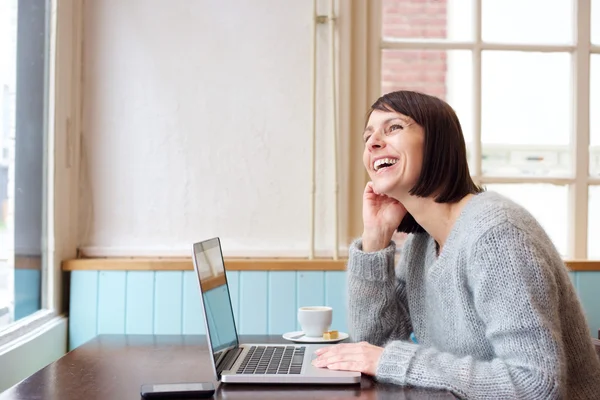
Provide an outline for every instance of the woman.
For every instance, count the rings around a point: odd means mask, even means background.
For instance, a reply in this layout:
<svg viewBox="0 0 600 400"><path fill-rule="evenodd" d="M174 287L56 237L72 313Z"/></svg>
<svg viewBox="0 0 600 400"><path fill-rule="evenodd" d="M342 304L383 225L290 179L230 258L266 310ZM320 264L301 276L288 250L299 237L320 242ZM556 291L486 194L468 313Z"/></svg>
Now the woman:
<svg viewBox="0 0 600 400"><path fill-rule="evenodd" d="M382 96L372 105L364 135L365 146L363 160L371 180L366 186L363 198L363 236L351 245L348 264L349 322L353 339L362 343L342 344L320 350L313 364L325 368L360 371L384 382L448 390L462 398L479 399L502 398L551 399L555 398L584 399L600 398L600 362L595 353L582 309L560 256L543 229L526 210L497 193L483 191L470 178L463 135L459 121L449 105L434 97L410 91L399 91ZM394 267L395 244L391 239L396 229L408 233L396 271Z"/></svg>

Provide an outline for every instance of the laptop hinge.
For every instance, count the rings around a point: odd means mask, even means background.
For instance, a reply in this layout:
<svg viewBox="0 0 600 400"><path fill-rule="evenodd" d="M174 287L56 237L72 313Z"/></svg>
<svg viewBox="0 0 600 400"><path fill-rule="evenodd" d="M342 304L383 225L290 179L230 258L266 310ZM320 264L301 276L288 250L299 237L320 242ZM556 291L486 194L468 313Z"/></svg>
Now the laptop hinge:
<svg viewBox="0 0 600 400"><path fill-rule="evenodd" d="M228 350L225 350L226 354L220 359L218 364L216 367L217 372L220 377L222 371L226 370L230 370L237 360L243 349L239 347L236 347Z"/></svg>

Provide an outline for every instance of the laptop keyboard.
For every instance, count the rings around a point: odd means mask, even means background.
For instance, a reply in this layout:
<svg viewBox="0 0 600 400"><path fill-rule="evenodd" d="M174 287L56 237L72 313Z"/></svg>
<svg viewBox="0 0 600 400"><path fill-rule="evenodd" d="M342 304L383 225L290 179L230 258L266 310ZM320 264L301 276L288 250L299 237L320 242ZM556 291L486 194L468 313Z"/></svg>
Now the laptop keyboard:
<svg viewBox="0 0 600 400"><path fill-rule="evenodd" d="M302 368L305 352L305 346L252 346L235 374L300 374Z"/></svg>

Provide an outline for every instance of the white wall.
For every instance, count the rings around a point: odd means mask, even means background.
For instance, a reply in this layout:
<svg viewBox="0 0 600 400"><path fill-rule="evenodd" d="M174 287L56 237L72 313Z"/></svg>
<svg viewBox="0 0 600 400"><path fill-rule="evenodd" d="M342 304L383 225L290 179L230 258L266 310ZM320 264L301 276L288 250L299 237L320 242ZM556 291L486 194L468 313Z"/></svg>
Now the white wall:
<svg viewBox="0 0 600 400"><path fill-rule="evenodd" d="M192 242L220 235L226 255L307 255L309 246L310 154L310 59L312 2L304 0L231 0L227 1L191 0L105 0L86 2L84 26L84 85L83 180L81 190L81 244L88 255L190 255ZM333 244L333 177L328 74L327 26L320 26L318 35L319 57L317 199L317 247L330 255ZM328 4L322 0L319 6L325 10Z"/></svg>

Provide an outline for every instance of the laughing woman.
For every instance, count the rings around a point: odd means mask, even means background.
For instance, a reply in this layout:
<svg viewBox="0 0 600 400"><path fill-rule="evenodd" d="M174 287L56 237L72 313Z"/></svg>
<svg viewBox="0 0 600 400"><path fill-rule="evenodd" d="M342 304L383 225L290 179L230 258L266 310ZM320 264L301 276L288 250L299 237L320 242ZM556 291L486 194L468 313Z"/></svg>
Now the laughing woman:
<svg viewBox="0 0 600 400"><path fill-rule="evenodd" d="M472 181L469 173L464 139L459 121L450 106L438 98L410 91L398 91L383 96L372 106L364 133L365 144L363 161L371 180L365 187L363 199L364 234L351 245L348 266L349 326L355 342L322 349L313 363L319 367L360 371L382 381L396 384L448 390L462 398L477 399L585 399L600 398L600 362L596 356L583 312L561 257L538 222L523 208L497 193L484 191ZM396 230L410 234L403 247L398 265L394 268L395 243L390 239Z"/></svg>

